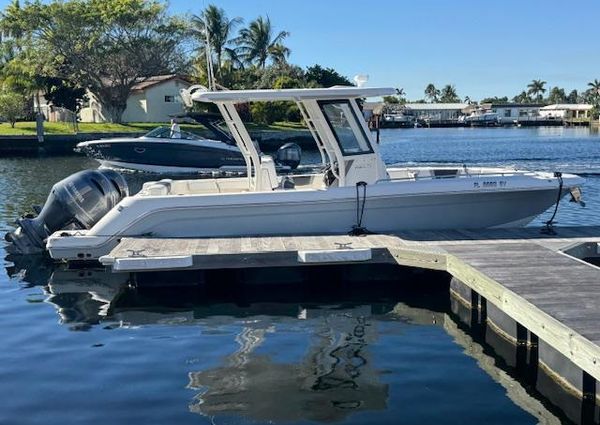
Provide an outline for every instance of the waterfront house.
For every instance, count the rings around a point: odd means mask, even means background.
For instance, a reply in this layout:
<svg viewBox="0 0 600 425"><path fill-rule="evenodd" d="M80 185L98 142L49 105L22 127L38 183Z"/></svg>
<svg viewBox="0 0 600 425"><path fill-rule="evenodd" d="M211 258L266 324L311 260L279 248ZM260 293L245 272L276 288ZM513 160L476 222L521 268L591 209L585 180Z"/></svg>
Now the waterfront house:
<svg viewBox="0 0 600 425"><path fill-rule="evenodd" d="M381 115L385 105L383 102L364 102L362 105L362 111L364 117L367 122L371 120L375 115Z"/></svg>
<svg viewBox="0 0 600 425"><path fill-rule="evenodd" d="M516 123L514 121L534 119L540 115L540 110L544 104L518 103L484 103L479 106L486 112L497 113L500 124L506 125Z"/></svg>
<svg viewBox="0 0 600 425"><path fill-rule="evenodd" d="M591 116L591 110L593 109L593 105L589 104L551 104L540 109L540 115L544 117L560 118L561 119L567 121L589 120Z"/></svg>
<svg viewBox="0 0 600 425"><path fill-rule="evenodd" d="M404 105L403 114L413 116L416 120L423 121L427 123L443 123L458 122L458 118L464 114L463 110L469 107L469 103L408 103Z"/></svg>
<svg viewBox="0 0 600 425"><path fill-rule="evenodd" d="M170 74L151 77L133 86L127 102L127 106L123 114L123 122L167 122L171 119L171 115L183 113L185 109L178 90L188 88L191 84L182 77L175 74ZM88 100L79 113L81 122L103 122L108 121L101 104L93 93L88 92Z"/></svg>

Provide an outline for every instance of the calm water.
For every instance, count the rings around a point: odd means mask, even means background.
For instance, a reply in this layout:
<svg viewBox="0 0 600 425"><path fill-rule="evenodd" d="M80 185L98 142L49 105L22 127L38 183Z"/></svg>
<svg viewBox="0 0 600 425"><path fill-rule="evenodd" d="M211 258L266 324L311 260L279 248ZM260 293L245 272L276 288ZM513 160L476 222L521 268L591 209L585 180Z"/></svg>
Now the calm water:
<svg viewBox="0 0 600 425"><path fill-rule="evenodd" d="M495 366L493 361L459 328L448 313L447 292L438 286L415 281L424 277L404 277L393 284L344 286L343 290L318 279L304 292L293 286L239 288L224 277L216 291L181 289L174 291L129 288L123 278L96 270L83 273L60 269L32 261L14 264L6 258L6 273L0 274L0 394L0 424L120 423L172 424L233 423L453 423L530 424L553 415ZM382 132L382 148L386 162L494 164L585 173L589 181L583 192L588 206L584 209L564 201L557 217L561 225L600 224L600 138L584 129L546 129L437 129L391 130ZM93 162L77 157L0 159L0 232L11 229L11 221L31 205L43 203L53 183L77 170L94 166ZM426 293L410 293L408 286L427 287Z"/></svg>

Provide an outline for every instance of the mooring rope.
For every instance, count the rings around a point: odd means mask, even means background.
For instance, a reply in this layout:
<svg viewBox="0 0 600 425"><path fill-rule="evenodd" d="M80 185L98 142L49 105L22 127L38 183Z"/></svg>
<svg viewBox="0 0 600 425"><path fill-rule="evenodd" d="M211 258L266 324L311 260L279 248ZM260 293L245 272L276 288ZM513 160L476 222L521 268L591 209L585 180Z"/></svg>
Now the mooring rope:
<svg viewBox="0 0 600 425"><path fill-rule="evenodd" d="M550 219L545 222L545 227L541 228L541 233L552 235L556 235L557 234L553 227L555 218L557 213L562 194L563 184L562 172L555 172L554 177L558 179L559 185L558 193L554 211Z"/></svg>
<svg viewBox="0 0 600 425"><path fill-rule="evenodd" d="M348 234L351 236L359 236L368 234L372 233L362 225L367 194L367 182L361 181L356 184L356 224L352 226L352 230ZM360 197L360 186L363 190L362 197L362 203Z"/></svg>

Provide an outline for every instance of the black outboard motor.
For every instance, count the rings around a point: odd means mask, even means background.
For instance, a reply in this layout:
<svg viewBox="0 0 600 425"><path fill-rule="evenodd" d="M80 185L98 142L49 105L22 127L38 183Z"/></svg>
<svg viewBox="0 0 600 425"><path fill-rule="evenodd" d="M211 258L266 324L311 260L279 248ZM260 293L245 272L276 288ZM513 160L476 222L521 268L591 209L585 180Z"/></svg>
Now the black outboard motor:
<svg viewBox="0 0 600 425"><path fill-rule="evenodd" d="M5 249L11 254L28 254L41 253L45 251L45 240L54 232L60 230L89 229L96 223L122 199L128 195L128 187L124 177L112 170L85 170L74 174L60 181L54 185L43 208L37 217L30 215L25 216L17 220L18 227L14 232L10 232L5 235L5 241L12 243Z"/></svg>
<svg viewBox="0 0 600 425"><path fill-rule="evenodd" d="M276 154L275 161L278 165L290 167L292 170L297 168L300 163L301 159L301 149L299 145L295 143L290 142L283 145L277 150Z"/></svg>

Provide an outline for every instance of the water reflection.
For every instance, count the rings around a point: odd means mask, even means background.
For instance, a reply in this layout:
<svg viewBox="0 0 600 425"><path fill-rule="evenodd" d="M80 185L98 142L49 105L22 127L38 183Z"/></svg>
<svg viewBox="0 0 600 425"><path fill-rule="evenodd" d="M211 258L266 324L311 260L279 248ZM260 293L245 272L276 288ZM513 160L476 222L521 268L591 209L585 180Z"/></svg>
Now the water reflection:
<svg viewBox="0 0 600 425"><path fill-rule="evenodd" d="M55 306L61 324L67 324L74 330L83 330L92 325L101 323L109 317L110 309L128 284L129 275L111 273L102 268L92 269L70 269L64 266L58 266L49 261L47 257L33 255L29 256L8 256L5 260L14 263L6 268L9 277L19 280L26 287L41 286L46 296L46 301Z"/></svg>
<svg viewBox="0 0 600 425"><path fill-rule="evenodd" d="M395 320L407 323L424 323L440 326L445 302L433 302L440 311L417 308L391 301L404 290L392 290L374 287L366 302L356 302L351 298L361 295L347 287L346 295L326 289L313 297L308 294L300 301L283 288L253 291L240 303L233 303L226 299L202 298L206 293L205 288L178 288L177 295L167 288L133 288L129 283L129 276L109 273L103 270L70 270L62 267L53 269L41 259L29 260L7 268L8 274L29 286L41 286L47 296L46 301L55 306L61 323L73 330L84 330L95 324L123 327L133 327L153 325L200 325L204 332L218 331L222 327L235 326L234 338L237 348L222 358L221 364L215 367L189 371L187 387L196 393L189 404L189 411L211 417L217 415L248 417L258 421L287 421L304 420L329 422L341 420L356 412L385 410L388 406L389 384L384 382L372 359L371 345L378 341L377 322ZM286 346L281 346L275 354L264 348L270 338L277 336L278 325L297 323L299 335L309 331L307 344L298 358L286 351ZM418 304L425 301L414 294L406 293L407 298ZM297 351L297 347L288 347L290 351Z"/></svg>
<svg viewBox="0 0 600 425"><path fill-rule="evenodd" d="M400 285L396 282L353 286L345 283L343 291L320 283L321 291L299 294L288 285L257 287L232 301L228 296L218 295L204 287L174 288L136 288L130 284L129 275L110 274L103 270L72 270L52 267L45 262L29 260L7 268L8 273L25 286L41 286L46 296L46 301L55 307L61 323L73 330L86 330L98 325L105 329L152 328L172 329L169 333L186 326L199 329L198 342L206 341L212 335L219 335L229 342L217 353L196 357L198 347L187 353L188 362L179 380L192 393L187 400L187 410L213 421L217 418L244 418L260 422L286 422L291 421L336 422L343 421L360 412L385 416L399 407L407 413L422 408L408 404L412 392L419 395L430 393L429 384L449 377L410 381L424 370L409 372L414 363L421 364L410 356L399 354L399 359L410 363L390 369L382 364L381 353L390 353L390 325L394 329L392 335L410 334L415 326L435 329L436 339L447 333L503 389L514 404L544 423L559 423L557 417L508 374L497 366L497 362L460 328L449 313L447 288L433 285ZM433 398L440 411L457 402L450 393L442 392L446 400ZM478 415L486 411L485 403L472 405L470 399L461 402ZM419 344L415 337L403 337L394 341L414 346L419 353ZM434 364L430 367L442 375L453 364ZM504 418L520 418L519 423L529 423L525 416L508 416ZM458 398L470 388L456 388ZM418 402L420 406L429 405L430 400Z"/></svg>
<svg viewBox="0 0 600 425"><path fill-rule="evenodd" d="M281 363L274 361L269 355L257 353L258 349L275 329L247 324L237 336L238 349L227 357L221 367L189 373L189 387L200 391L189 408L193 411L206 415L246 415L258 421L292 421L304 419L314 421L340 421L351 413L363 410L382 410L387 408L389 385L381 382L381 374L373 366L369 348L378 338L376 327L372 322L372 306L360 305L350 308L299 308L298 320L312 320L313 337L301 361L297 363Z"/></svg>

